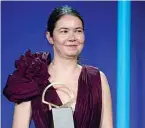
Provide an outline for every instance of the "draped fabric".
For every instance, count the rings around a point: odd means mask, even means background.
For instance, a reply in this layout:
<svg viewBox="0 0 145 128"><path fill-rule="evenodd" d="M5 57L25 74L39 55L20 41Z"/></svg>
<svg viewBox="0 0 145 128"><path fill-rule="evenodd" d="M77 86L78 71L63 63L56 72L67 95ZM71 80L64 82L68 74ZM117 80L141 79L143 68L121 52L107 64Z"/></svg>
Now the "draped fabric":
<svg viewBox="0 0 145 128"><path fill-rule="evenodd" d="M51 83L47 79L51 76L49 75L47 69L51 59L49 53L44 53L44 52L32 54L30 50L28 51L27 51L25 55L21 56L19 60L16 61L16 69L13 74L9 75L6 85L3 92L6 97L11 101L19 104L19 103L27 101L31 101L32 113L32 119L34 120L35 126L37 128L48 128L51 126L52 118L52 114L47 105L42 103L42 93L46 86ZM98 69L94 67L90 66L83 65L82 68L79 78L78 83L78 90L75 108L73 116L74 120L75 128L99 128L100 121L101 117L102 101L102 93L101 84L100 73ZM45 96L45 100L52 103L59 105L63 105L54 87L50 87L47 91Z"/></svg>

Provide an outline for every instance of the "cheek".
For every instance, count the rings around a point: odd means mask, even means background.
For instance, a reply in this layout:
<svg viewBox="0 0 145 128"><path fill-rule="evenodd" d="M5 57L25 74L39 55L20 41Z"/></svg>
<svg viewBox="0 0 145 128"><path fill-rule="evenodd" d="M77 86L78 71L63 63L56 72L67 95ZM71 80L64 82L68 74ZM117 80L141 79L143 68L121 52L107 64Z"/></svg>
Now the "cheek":
<svg viewBox="0 0 145 128"><path fill-rule="evenodd" d="M54 43L60 45L64 44L67 39L67 38L63 36L64 37L60 36L58 36L54 38Z"/></svg>
<svg viewBox="0 0 145 128"><path fill-rule="evenodd" d="M82 44L84 44L85 38L85 37L86 36L82 35L78 37L79 42Z"/></svg>
<svg viewBox="0 0 145 128"><path fill-rule="evenodd" d="M78 50L78 54L80 54L82 51L84 47L84 46L83 42L80 46L79 44Z"/></svg>
<svg viewBox="0 0 145 128"><path fill-rule="evenodd" d="M84 41L81 45L81 50L82 50L84 46Z"/></svg>

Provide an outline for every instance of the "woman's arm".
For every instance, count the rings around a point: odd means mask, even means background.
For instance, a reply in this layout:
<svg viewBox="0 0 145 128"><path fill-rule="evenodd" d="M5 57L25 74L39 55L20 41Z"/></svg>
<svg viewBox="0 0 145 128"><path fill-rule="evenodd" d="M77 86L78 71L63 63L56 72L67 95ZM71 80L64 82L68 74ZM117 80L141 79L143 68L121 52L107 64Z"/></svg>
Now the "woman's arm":
<svg viewBox="0 0 145 128"><path fill-rule="evenodd" d="M14 114L13 123L13 127L11 128L29 128L30 121L31 117L31 101L27 101L29 102L23 102L19 104L16 104L15 107Z"/></svg>
<svg viewBox="0 0 145 128"><path fill-rule="evenodd" d="M102 72L100 72L101 77L102 89L102 110L101 119L100 128L113 128L113 124L112 113L112 103L110 90L108 82L106 77L104 73Z"/></svg>

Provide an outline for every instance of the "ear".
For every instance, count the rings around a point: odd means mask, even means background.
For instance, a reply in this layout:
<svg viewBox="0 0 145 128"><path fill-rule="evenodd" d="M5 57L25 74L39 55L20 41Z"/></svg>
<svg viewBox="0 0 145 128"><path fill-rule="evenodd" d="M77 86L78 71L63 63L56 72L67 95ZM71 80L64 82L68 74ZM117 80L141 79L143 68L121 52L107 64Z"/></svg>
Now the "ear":
<svg viewBox="0 0 145 128"><path fill-rule="evenodd" d="M47 31L46 33L46 37L49 43L53 45L54 44L53 39L50 35L50 32Z"/></svg>

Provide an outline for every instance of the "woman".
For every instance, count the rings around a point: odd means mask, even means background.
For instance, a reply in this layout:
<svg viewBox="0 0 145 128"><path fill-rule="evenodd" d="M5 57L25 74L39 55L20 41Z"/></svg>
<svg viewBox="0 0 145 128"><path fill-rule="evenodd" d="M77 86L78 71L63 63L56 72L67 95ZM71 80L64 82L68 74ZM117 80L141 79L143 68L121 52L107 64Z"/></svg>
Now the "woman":
<svg viewBox="0 0 145 128"><path fill-rule="evenodd" d="M82 65L78 65L78 58L83 48L85 39L84 32L84 24L83 20L78 12L70 7L66 6L61 6L63 7L55 8L48 19L46 37L50 44L52 44L54 51L54 57L51 62L50 54L44 52L32 54L30 50L27 51L26 54L21 56L20 59L15 61L16 69L13 74L9 76L6 86L4 89L4 95L11 101L16 103L15 107L13 124L13 128L29 128L30 120L33 119L35 124L36 128L50 128L52 119L50 107L43 103L42 102L42 94L47 85L54 82L60 82L66 85L70 89L74 92L75 100L71 105L73 112L74 122L75 128L113 128L112 119L112 105L110 91L108 83L105 75L95 67ZM45 100L54 104L61 105L65 103L71 99L63 93L55 90L55 87L51 87L46 93Z"/></svg>

